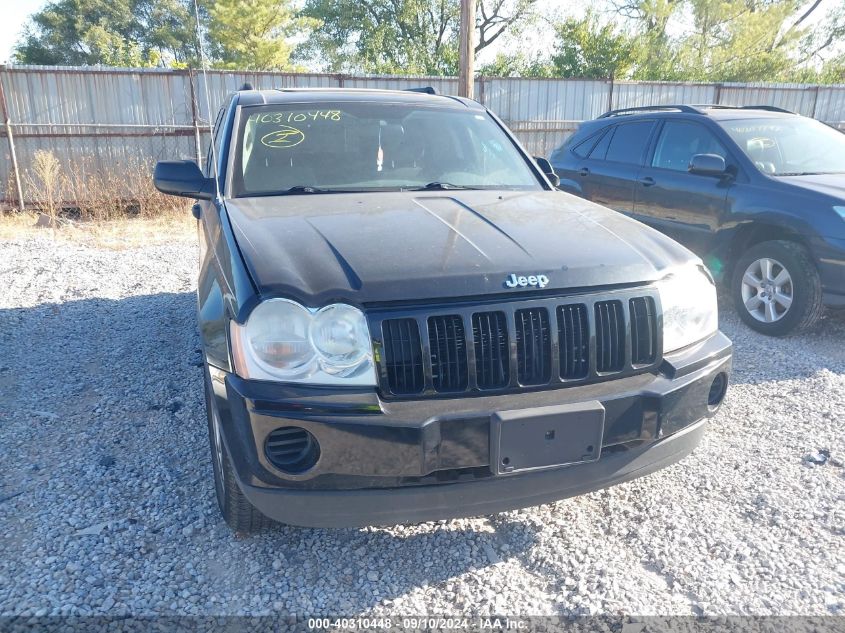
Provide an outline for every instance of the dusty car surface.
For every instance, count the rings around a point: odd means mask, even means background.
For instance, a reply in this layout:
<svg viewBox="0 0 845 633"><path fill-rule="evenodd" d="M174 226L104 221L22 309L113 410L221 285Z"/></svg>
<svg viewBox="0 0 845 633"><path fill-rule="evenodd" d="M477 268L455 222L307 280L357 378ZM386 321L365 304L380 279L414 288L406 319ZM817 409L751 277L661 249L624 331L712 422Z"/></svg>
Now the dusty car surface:
<svg viewBox="0 0 845 633"><path fill-rule="evenodd" d="M553 501L629 480L678 461L695 447L727 390L732 345L718 330L714 281L696 256L661 233L583 199L554 190L548 163L531 159L495 115L471 100L415 92L336 90L242 90L231 96L216 118L213 147L204 173L192 162L162 162L156 167L155 184L163 192L200 199L194 209L200 223L199 324L204 348L208 423L217 499L231 528L248 532L274 520L302 526L359 526L480 515Z"/></svg>

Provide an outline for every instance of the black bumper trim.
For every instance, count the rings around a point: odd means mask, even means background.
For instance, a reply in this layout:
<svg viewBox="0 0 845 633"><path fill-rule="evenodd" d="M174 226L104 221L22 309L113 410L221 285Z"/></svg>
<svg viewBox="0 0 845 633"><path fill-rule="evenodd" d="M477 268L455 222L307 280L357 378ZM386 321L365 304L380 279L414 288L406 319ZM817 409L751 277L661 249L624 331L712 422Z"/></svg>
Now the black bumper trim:
<svg viewBox="0 0 845 633"><path fill-rule="evenodd" d="M603 455L599 461L544 471L501 476L473 482L385 489L341 490L304 490L259 488L239 481L242 490L252 504L270 518L290 525L334 528L421 522L425 521L485 515L553 502L614 485L648 474L678 461L690 453L700 441L706 428L706 421L702 420L670 436L640 447Z"/></svg>

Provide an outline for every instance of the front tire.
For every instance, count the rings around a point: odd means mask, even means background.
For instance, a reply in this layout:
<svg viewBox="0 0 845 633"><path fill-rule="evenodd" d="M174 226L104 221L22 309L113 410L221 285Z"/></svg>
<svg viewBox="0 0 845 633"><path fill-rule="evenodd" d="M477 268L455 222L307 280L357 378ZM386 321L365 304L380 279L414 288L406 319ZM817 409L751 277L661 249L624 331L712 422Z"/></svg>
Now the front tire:
<svg viewBox="0 0 845 633"><path fill-rule="evenodd" d="M738 259L734 267L731 283L731 294L740 317L748 326L761 333L772 336L781 336L808 329L820 319L823 311L821 284L818 273L808 252L798 243L782 240L764 242L754 245Z"/></svg>
<svg viewBox="0 0 845 633"><path fill-rule="evenodd" d="M272 525L273 521L258 511L245 496L238 485L230 458L223 439L219 416L213 396L209 371L205 366L204 390L215 490L218 505L224 519L230 528L237 533L250 534Z"/></svg>

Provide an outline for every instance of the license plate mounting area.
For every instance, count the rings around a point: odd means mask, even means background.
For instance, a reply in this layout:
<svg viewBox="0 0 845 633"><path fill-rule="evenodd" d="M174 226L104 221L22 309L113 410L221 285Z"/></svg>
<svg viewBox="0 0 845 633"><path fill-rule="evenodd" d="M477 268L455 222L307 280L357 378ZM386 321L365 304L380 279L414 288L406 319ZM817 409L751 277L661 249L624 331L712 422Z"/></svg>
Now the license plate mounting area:
<svg viewBox="0 0 845 633"><path fill-rule="evenodd" d="M491 417L491 462L494 472L500 475L532 470L539 470L595 461L599 459L604 428L605 410L599 401L584 402L494 413Z"/></svg>

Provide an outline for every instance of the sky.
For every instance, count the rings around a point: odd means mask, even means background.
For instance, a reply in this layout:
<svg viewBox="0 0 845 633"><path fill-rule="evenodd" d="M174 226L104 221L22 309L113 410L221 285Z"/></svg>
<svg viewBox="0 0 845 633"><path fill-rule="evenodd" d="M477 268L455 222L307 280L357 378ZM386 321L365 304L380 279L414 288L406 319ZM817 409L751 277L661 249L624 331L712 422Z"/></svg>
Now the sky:
<svg viewBox="0 0 845 633"><path fill-rule="evenodd" d="M28 17L44 6L48 0L3 0L3 14L0 23L0 63L6 63L10 61L12 49L22 32ZM554 38L551 29L545 20L539 19L530 31L520 34L517 45L524 49L539 50L551 47ZM569 0L542 0L543 13L559 19L583 13L586 3ZM506 40L504 37L483 51L478 62L483 63L492 59L497 52L512 48L515 42ZM821 0L821 4L815 13L811 23L823 17L839 0Z"/></svg>
<svg viewBox="0 0 845 633"><path fill-rule="evenodd" d="M0 22L0 62L5 63L10 59L12 49L22 31L28 17L39 10L46 3L45 0L5 0L3 10L3 16Z"/></svg>

